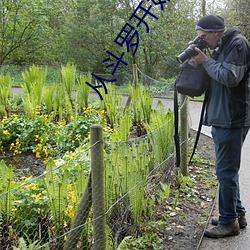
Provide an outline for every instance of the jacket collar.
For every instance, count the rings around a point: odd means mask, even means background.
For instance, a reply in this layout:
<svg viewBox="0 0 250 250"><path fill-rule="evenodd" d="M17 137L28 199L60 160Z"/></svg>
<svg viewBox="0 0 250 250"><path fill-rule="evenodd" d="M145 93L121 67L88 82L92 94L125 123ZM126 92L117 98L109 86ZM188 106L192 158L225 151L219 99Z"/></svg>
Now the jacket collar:
<svg viewBox="0 0 250 250"><path fill-rule="evenodd" d="M232 37L241 33L240 29L236 26L234 26L230 28L226 31L225 32L222 38L221 45L220 47L222 47L230 41Z"/></svg>
<svg viewBox="0 0 250 250"><path fill-rule="evenodd" d="M225 31L224 35L222 37L220 42L219 40L219 44L218 47L214 49L213 54L213 58L217 58L218 56L221 52L223 48L224 47L228 44L229 40L230 42L232 38L233 37L237 35L242 33L241 32L239 28L235 26L232 27Z"/></svg>

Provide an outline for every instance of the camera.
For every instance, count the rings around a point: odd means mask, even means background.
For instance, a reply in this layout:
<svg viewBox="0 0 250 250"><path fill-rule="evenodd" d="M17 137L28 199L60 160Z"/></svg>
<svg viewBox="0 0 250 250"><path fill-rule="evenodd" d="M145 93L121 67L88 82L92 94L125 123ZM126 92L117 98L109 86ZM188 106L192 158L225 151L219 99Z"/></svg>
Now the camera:
<svg viewBox="0 0 250 250"><path fill-rule="evenodd" d="M199 54L195 51L195 47L200 48L198 49L202 50L206 48L207 48L207 44L201 37L197 36L190 44L181 54L176 57L179 63L182 63L187 60L187 59L196 55L198 55Z"/></svg>

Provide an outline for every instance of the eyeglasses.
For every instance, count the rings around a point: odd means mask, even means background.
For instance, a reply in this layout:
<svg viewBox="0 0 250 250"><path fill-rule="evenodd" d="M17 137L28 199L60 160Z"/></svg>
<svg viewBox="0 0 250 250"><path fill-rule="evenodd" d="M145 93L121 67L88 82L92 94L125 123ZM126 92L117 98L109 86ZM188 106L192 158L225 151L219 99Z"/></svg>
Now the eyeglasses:
<svg viewBox="0 0 250 250"><path fill-rule="evenodd" d="M215 33L213 32L207 32L199 36L200 38L205 39L206 38L208 34Z"/></svg>

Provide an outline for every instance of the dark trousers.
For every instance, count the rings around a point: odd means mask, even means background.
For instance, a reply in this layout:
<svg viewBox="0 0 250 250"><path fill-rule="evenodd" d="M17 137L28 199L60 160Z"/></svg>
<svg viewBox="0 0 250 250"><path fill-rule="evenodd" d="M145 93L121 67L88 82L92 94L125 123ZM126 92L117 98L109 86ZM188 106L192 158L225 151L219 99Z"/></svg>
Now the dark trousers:
<svg viewBox="0 0 250 250"><path fill-rule="evenodd" d="M229 224L234 222L238 216L245 213L245 209L242 204L240 199L239 178L239 173L241 158L241 154L242 146L250 127L231 129L227 129L219 127L212 127L212 136L215 144L216 162L216 172L219 183L219 224Z"/></svg>

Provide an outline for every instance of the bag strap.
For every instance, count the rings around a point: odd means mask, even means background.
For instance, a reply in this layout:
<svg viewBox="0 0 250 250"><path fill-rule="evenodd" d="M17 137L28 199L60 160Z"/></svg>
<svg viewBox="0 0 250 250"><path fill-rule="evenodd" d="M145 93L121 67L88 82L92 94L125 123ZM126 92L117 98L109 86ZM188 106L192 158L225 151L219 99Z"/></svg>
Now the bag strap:
<svg viewBox="0 0 250 250"><path fill-rule="evenodd" d="M204 115L207 102L207 91L205 91L205 95L204 100L202 106L200 117L198 129L196 135L196 137L192 153L190 157L189 164L191 164L193 156L194 156L198 143L202 127L203 119Z"/></svg>
<svg viewBox="0 0 250 250"><path fill-rule="evenodd" d="M179 125L179 121L178 104L178 95L176 85L177 80L176 79L174 86L174 122L175 132L174 137L176 153L176 167L180 168L180 147L179 132L179 128L178 130Z"/></svg>
<svg viewBox="0 0 250 250"><path fill-rule="evenodd" d="M180 147L179 128L179 121L178 102L178 93L176 87L176 83L175 81L174 88L174 122L175 132L174 136L176 155L176 167L180 168ZM192 159L195 153L198 143L202 127L202 124L206 106L207 102L208 91L206 89L205 94L204 100L203 102L200 117L199 124L193 149L189 162L189 165L192 161Z"/></svg>
<svg viewBox="0 0 250 250"><path fill-rule="evenodd" d="M196 135L195 143L193 149L192 153L190 157L189 164L191 164L193 156L194 156L198 143L202 127L203 120L206 106L207 102L208 94L208 89L206 89L204 99L202 106L200 117L198 128ZM210 52L206 47L205 52L206 55L208 53L211 58L211 54Z"/></svg>

